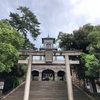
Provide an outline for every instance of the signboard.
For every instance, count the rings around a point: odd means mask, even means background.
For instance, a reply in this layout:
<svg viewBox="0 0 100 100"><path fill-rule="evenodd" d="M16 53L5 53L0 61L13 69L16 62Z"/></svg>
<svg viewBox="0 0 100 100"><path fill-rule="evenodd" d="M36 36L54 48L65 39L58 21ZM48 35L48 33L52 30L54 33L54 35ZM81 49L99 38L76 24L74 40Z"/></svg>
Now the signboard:
<svg viewBox="0 0 100 100"><path fill-rule="evenodd" d="M0 82L0 89L3 89L4 87L4 82Z"/></svg>

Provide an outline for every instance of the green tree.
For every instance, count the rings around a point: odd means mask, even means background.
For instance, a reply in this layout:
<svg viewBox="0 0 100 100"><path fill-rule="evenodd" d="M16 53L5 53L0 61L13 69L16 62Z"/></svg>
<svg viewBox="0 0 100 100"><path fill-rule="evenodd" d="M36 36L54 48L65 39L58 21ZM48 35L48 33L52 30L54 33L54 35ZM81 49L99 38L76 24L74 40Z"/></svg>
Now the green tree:
<svg viewBox="0 0 100 100"><path fill-rule="evenodd" d="M98 79L99 79L100 71L100 69L99 60L92 54L93 55L89 54L82 53L81 56L81 60L83 63L83 68L85 66L86 67L84 71L85 71L85 78L89 79L92 85L94 93L95 92L96 93L97 92L95 80Z"/></svg>
<svg viewBox="0 0 100 100"><path fill-rule="evenodd" d="M24 40L21 34L14 28L12 30L12 27L8 21L0 21L0 72L7 71L5 72L10 72L11 70L11 66L12 68L14 64L17 60L18 54L18 49L19 51L22 47L24 43Z"/></svg>
<svg viewBox="0 0 100 100"><path fill-rule="evenodd" d="M85 59L85 65L88 70L86 71L86 75L89 76L93 77L97 76L100 72L99 61L94 55L86 54Z"/></svg>
<svg viewBox="0 0 100 100"><path fill-rule="evenodd" d="M72 49L83 50L83 52L87 52L87 47L90 43L90 42L87 38L88 34L93 30L93 26L89 24L88 24L84 25L84 26L79 28L78 30L74 30L73 33L69 34L71 33L67 33L59 32L59 34L57 39L59 42L59 47L63 50L68 50Z"/></svg>
<svg viewBox="0 0 100 100"><path fill-rule="evenodd" d="M87 52L87 47L90 43L90 42L87 38L88 34L93 30L93 26L89 24L85 24L82 28L81 26L78 30L73 31L74 39L74 41L77 47L75 48L77 49L81 50L80 49L84 51L82 52Z"/></svg>
<svg viewBox="0 0 100 100"><path fill-rule="evenodd" d="M30 36L34 39L32 40L36 40L37 36L40 35L39 28L39 26L40 22L39 24L38 20L34 14L34 13L29 10L29 8L20 6L20 7L16 9L20 11L19 15L18 13L12 13L11 11L10 16L10 17L9 21L12 26L13 27L17 29L17 31L21 32L22 33L25 40L25 43L23 49L36 49L34 44L30 42L29 38L28 37Z"/></svg>
<svg viewBox="0 0 100 100"><path fill-rule="evenodd" d="M71 48L79 50L83 50L83 53L81 55L80 67L78 67L76 68L78 76L78 77L83 79L88 78L90 81L92 85L94 92L97 92L95 84L95 80L99 78L100 72L100 26L93 26L89 24L87 24L82 27L81 27L77 30L73 31L73 33L71 34L59 33L58 38L59 42L59 46L65 50L70 50Z"/></svg>
<svg viewBox="0 0 100 100"><path fill-rule="evenodd" d="M87 37L90 42L90 44L88 48L89 48L89 53L91 54L95 54L95 55L99 60L100 58L100 26L95 26L92 32L89 32L91 33L87 36L89 37Z"/></svg>
<svg viewBox="0 0 100 100"><path fill-rule="evenodd" d="M92 32L89 33L87 39L88 37L88 39L90 42L89 47L88 45L89 50L89 54L91 55L87 55L85 58L86 64L85 64L87 68L87 75L91 77L93 78L89 78L92 80L90 80L92 84L94 92L97 92L95 85L95 82L94 82L97 78L98 80L97 79L98 82L96 83L100 84L99 78L100 72L100 26L98 25L94 27Z"/></svg>
<svg viewBox="0 0 100 100"><path fill-rule="evenodd" d="M98 58L98 63L99 65L96 66L99 67L98 70L100 75L100 27L99 25L98 25L94 27L93 31L89 33L88 37L87 37L90 42L89 47L88 45L90 55L94 55L97 60ZM94 69L95 71L95 68Z"/></svg>
<svg viewBox="0 0 100 100"><path fill-rule="evenodd" d="M75 49L76 48L76 44L74 43L74 39L73 34L66 33L60 32L59 33L57 40L58 42L59 40L59 46L62 50L66 50Z"/></svg>

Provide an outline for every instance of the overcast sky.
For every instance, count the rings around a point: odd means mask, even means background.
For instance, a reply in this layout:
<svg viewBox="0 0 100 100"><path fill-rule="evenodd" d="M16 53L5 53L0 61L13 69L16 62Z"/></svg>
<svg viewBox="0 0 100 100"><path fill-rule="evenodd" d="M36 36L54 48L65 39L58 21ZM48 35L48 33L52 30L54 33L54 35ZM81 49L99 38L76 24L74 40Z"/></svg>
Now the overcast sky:
<svg viewBox="0 0 100 100"><path fill-rule="evenodd" d="M37 47L39 48L41 40L41 38L46 37L47 37L49 33L50 38L51 37L57 38L57 36L61 31L66 33L70 33L74 30L77 29L82 26L88 23L91 23L93 25L100 25L100 0L0 0L0 19L10 18L9 17L9 13L12 12L16 12L16 8L18 8L20 6L25 6L29 8L37 17L38 21L41 23L40 28L41 35L37 38L38 41L34 42L38 44Z"/></svg>

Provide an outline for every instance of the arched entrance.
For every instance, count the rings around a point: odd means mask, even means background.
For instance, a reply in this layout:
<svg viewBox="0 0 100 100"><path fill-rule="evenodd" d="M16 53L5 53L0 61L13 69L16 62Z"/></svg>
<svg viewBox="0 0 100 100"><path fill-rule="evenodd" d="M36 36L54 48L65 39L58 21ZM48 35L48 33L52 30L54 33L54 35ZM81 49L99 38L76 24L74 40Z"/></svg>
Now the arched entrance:
<svg viewBox="0 0 100 100"><path fill-rule="evenodd" d="M58 74L58 80L60 81L64 81L65 79L65 72L63 71L58 71L57 76Z"/></svg>
<svg viewBox="0 0 100 100"><path fill-rule="evenodd" d="M35 70L33 71L32 72L32 80L34 81L38 81L39 77L39 72Z"/></svg>
<svg viewBox="0 0 100 100"><path fill-rule="evenodd" d="M50 81L48 80L53 81L54 81L54 71L49 69L47 69L43 71L42 74L42 80L45 81Z"/></svg>

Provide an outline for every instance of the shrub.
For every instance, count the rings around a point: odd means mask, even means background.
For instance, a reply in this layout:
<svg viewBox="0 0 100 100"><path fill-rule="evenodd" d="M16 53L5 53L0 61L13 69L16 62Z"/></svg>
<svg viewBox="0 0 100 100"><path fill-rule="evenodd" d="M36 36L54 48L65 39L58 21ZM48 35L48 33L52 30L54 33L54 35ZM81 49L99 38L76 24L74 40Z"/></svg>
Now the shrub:
<svg viewBox="0 0 100 100"><path fill-rule="evenodd" d="M4 86L3 93L6 93L10 91L19 85L21 82L19 78L15 76L10 76L12 77L7 77L5 80Z"/></svg>

